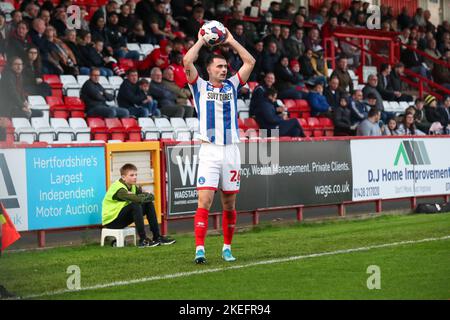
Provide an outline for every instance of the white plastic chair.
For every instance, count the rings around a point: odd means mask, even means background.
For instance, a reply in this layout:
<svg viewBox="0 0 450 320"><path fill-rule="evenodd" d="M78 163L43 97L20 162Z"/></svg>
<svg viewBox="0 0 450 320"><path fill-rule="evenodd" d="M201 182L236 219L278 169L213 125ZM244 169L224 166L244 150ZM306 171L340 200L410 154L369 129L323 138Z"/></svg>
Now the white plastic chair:
<svg viewBox="0 0 450 320"><path fill-rule="evenodd" d="M55 129L56 133L56 137L59 142L71 142L76 139L75 138L75 131L69 125L69 124L66 119L62 118L52 118L51 117L50 122L51 127Z"/></svg>
<svg viewBox="0 0 450 320"><path fill-rule="evenodd" d="M12 118L12 123L15 129L15 132L18 138L18 141L23 142L31 143L35 142L37 138L37 134L36 130L32 127L28 119L24 118Z"/></svg>
<svg viewBox="0 0 450 320"><path fill-rule="evenodd" d="M107 236L108 237L114 237L116 241L115 246L118 247L124 247L125 239L126 237L131 236L132 236L134 241L134 245L136 245L136 231L134 227L126 227L128 228L120 229L113 229L103 228L101 234L101 246L104 246L104 242Z"/></svg>
<svg viewBox="0 0 450 320"><path fill-rule="evenodd" d="M56 140L55 139L56 137L56 133L55 129L51 128L48 121L45 119L41 117L34 117L36 118L31 118L31 122L32 126L36 129L37 133L37 140L41 142L44 142L51 143Z"/></svg>
<svg viewBox="0 0 450 320"><path fill-rule="evenodd" d="M141 127L141 131L143 135L143 139L146 140L158 140L160 136L160 133L153 120L154 119L148 118L139 118L138 121L139 126Z"/></svg>

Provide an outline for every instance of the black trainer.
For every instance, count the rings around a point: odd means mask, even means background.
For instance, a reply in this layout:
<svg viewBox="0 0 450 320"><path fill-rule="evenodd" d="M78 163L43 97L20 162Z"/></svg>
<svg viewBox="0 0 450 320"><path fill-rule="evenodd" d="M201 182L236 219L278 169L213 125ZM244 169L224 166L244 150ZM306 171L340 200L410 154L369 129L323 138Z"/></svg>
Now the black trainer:
<svg viewBox="0 0 450 320"><path fill-rule="evenodd" d="M160 236L159 238L154 241L157 242L162 245L170 245L176 242L176 240L174 239L172 239L168 237Z"/></svg>
<svg viewBox="0 0 450 320"><path fill-rule="evenodd" d="M159 242L150 240L149 238L145 238L147 239L139 240L137 247L141 248L150 247L152 247L159 246L160 244Z"/></svg>

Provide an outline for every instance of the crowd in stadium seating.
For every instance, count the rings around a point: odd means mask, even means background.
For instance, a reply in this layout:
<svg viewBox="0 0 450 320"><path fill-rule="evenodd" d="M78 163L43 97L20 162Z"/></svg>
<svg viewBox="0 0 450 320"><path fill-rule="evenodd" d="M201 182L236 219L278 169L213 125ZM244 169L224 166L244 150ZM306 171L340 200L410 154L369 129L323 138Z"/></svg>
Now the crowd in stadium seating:
<svg viewBox="0 0 450 320"><path fill-rule="evenodd" d="M86 117L122 118L161 117L191 118L195 115L182 64L182 57L194 43L199 29L205 20L214 19L224 21L236 40L249 49L257 61L249 82L254 86L245 86L238 95L250 109L241 115L253 117L262 129L280 128L280 135L297 136L308 136L308 121L290 121L289 117L296 118L281 101L304 100L308 107L307 117L330 118L334 127L334 135L376 135L448 133L450 95L438 100L434 95L427 95L424 100L417 99L416 91L405 95L405 83L401 80L405 67L445 87L450 90L450 69L416 52L415 47L435 59L450 63L450 26L447 20L437 27L431 23L429 12L418 8L414 15L410 15L407 7L395 18L391 7L381 6L381 31L398 32L402 44L401 61L394 65L381 64L377 74L371 74L364 85L354 83L356 69L360 64L361 49L346 42L336 42L337 61L335 70L331 71L325 56L323 38L331 34L336 27L366 28L368 3L354 0L349 8L345 8L337 1L324 0L322 6L307 13L306 8L272 1L267 11L261 10L261 0L253 0L250 7L244 8L239 0L214 1L210 0L122 0L103 3L99 0L81 5L82 21L79 29L73 31L67 23L67 6L78 4L76 0L49 1L23 0L18 8L6 14L0 12L0 58L6 65L2 73L0 117L42 117L42 112L31 108L27 101L28 96L37 95L47 97L53 95L53 88L44 80L44 75L89 75L89 79L83 84L79 95L86 106ZM197 61L197 67L201 76L206 77L205 62L209 54L217 50L228 59L230 75L236 73L242 64L238 53L226 46L216 48L203 48ZM118 90L109 91L100 81L101 76L110 77L117 76L125 78ZM386 111L386 102L411 107L401 112ZM377 45L376 52L387 53L384 45ZM259 19L243 19L244 15ZM145 46L150 46L149 50L141 50ZM263 109L269 105L274 110Z"/></svg>

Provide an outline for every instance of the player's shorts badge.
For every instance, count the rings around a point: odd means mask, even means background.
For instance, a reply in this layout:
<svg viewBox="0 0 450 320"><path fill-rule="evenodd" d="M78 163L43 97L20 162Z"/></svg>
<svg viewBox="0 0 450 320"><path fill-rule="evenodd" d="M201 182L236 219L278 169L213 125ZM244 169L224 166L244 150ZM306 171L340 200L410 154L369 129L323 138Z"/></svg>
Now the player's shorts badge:
<svg viewBox="0 0 450 320"><path fill-rule="evenodd" d="M198 181L200 185L203 185L206 181L205 177L201 176L203 177L199 177Z"/></svg>

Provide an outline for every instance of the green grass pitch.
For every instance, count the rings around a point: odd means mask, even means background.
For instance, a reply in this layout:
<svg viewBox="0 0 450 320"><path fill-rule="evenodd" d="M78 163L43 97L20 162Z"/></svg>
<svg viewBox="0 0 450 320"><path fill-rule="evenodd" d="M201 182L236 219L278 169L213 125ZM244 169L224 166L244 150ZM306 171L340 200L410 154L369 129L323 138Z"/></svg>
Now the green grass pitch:
<svg viewBox="0 0 450 320"><path fill-rule="evenodd" d="M444 237L450 235L450 214L431 215L380 215L366 219L342 220L281 224L265 224L236 234L233 245L233 254L239 259L233 263L224 263L220 256L222 237L218 235L209 235L206 242L207 265L197 265L193 264L194 250L193 236L189 234L176 235L177 243L171 246L140 249L132 247L119 248L101 247L97 244L52 249L10 253L6 252L0 260L0 283L18 296L40 299L272 299L450 299L450 238L424 242L414 242L347 253L343 252L323 255L323 253L407 241ZM81 271L81 288L86 290L67 292L67 268L71 265L77 265ZM380 289L368 290L367 285L367 267L376 264L380 269ZM287 261L287 257L306 256L305 258ZM91 288L99 285L107 285L103 288Z"/></svg>

